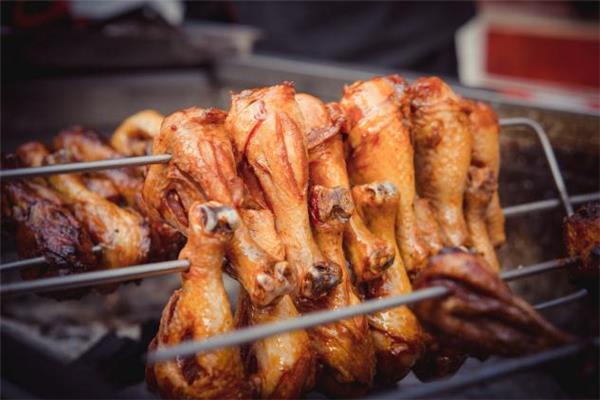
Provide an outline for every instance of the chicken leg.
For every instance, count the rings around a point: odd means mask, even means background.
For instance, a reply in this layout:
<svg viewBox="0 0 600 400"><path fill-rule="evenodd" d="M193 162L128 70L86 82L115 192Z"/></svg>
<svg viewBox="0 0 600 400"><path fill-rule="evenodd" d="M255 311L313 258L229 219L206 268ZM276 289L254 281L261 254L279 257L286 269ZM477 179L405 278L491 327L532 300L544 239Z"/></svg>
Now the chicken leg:
<svg viewBox="0 0 600 400"><path fill-rule="evenodd" d="M233 137L240 159L248 162L258 181L268 203L274 214L277 230L285 246L288 260L298 273L298 296L311 299L322 297L340 282L341 274L340 266L324 257L315 242L311 230L307 206L308 164L304 122L295 99L295 90L291 84L286 83L266 88L244 91L232 97L231 109L225 124Z"/></svg>
<svg viewBox="0 0 600 400"><path fill-rule="evenodd" d="M234 210L214 202L207 203L195 203L190 207L189 216L188 242L178 258L190 260L190 269L182 275L182 287L172 295L163 312L158 332L148 349L153 350L171 346L190 340L199 340L232 331L234 326L229 300L222 281L222 260L224 256L226 245L239 223L239 218ZM229 347L202 354L178 358L174 360L146 366L146 377L150 387L156 390L165 398L208 399L230 399L250 397L250 388L245 376L239 348L235 347Z"/></svg>
<svg viewBox="0 0 600 400"><path fill-rule="evenodd" d="M341 308L360 303L345 266L346 262L342 246L344 227L354 213L354 207L350 191L339 130L341 124L334 123L325 105L317 98L304 94L297 94L296 98L308 129L309 176L311 184L309 193L310 215L316 242L325 257L341 266L342 270L341 281L327 296L314 302L304 302L300 311ZM366 316L358 316L351 319L313 328L309 332L313 346L323 367L317 377L319 387L327 394L342 397L364 395L371 384L375 366L374 352Z"/></svg>
<svg viewBox="0 0 600 400"><path fill-rule="evenodd" d="M376 380L386 384L394 383L406 375L419 357L423 350L424 333L418 321L408 307L402 306L396 308L371 314L369 320L377 358ZM398 192L392 183L387 182L355 186L352 191L356 206L372 231L390 243L395 243L395 227L396 213L398 209ZM401 257L395 257L393 265L385 271L381 277L368 283L366 290L366 297L370 299L382 298L410 293L412 288Z"/></svg>
<svg viewBox="0 0 600 400"><path fill-rule="evenodd" d="M152 154L152 143L154 138L159 135L161 124L164 118L163 115L154 110L143 110L129 117L122 122L112 135L110 142L111 146L124 155L129 156L140 156Z"/></svg>
<svg viewBox="0 0 600 400"><path fill-rule="evenodd" d="M415 196L415 175L413 149L407 124L400 105L407 100L405 90L406 82L397 75L386 77L379 77L366 81L359 81L346 88L340 104L347 118L346 127L352 152L349 163L349 173L353 185L387 181L393 183L400 192L396 225L396 240L404 263L409 273L414 274L425 265L429 251L422 239L418 229L414 206Z"/></svg>
<svg viewBox="0 0 600 400"><path fill-rule="evenodd" d="M216 201L239 210L247 207L247 193L244 183L237 173L232 146L229 136L223 125L226 113L216 109L189 108L175 113L165 118L159 135L154 142L154 154L172 154L170 163L151 165L143 187L143 196L151 218L166 221L185 235L188 228L187 211L194 201ZM265 305L280 299L283 295L292 291L295 286L295 276L291 267L284 261L277 261L256 244L243 219L234 233L232 240L228 242L226 252L231 274L237 278L257 305ZM244 217L246 213L239 213Z"/></svg>
<svg viewBox="0 0 600 400"><path fill-rule="evenodd" d="M481 102L476 102L465 100L465 108L469 116L473 137L472 164L476 166L486 166L492 170L495 181L498 181L500 165L500 155L499 136L500 130L497 116L489 105ZM505 218L501 208L497 187L493 195L486 212L487 227L490 239L495 247L507 241L504 228Z"/></svg>
<svg viewBox="0 0 600 400"><path fill-rule="evenodd" d="M415 149L415 163L417 190L420 196L429 200L439 223L445 246L460 246L466 243L468 235L463 213L463 196L466 186L468 169L471 161L472 137L468 119L461 109L461 100L439 77L418 78L409 89L410 101L410 108L413 142Z"/></svg>

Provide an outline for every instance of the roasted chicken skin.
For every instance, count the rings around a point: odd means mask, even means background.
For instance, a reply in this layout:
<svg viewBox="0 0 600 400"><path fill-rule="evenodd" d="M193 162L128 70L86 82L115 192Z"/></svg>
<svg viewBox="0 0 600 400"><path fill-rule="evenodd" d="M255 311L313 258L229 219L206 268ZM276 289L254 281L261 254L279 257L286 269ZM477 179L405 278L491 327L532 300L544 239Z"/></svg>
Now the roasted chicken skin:
<svg viewBox="0 0 600 400"><path fill-rule="evenodd" d="M377 358L376 380L385 384L391 384L404 377L410 370L423 351L424 333L417 319L408 307L403 306L369 315L369 321ZM352 191L356 206L372 231L388 242L395 244L395 224L399 198L398 191L392 183L386 182L355 186ZM382 298L410 293L412 289L407 273L403 265L401 257L396 256L393 265L385 271L381 278L368 282L365 292L366 297L370 299Z"/></svg>
<svg viewBox="0 0 600 400"><path fill-rule="evenodd" d="M141 111L125 119L114 132L111 138L110 143L112 147L125 156L140 156L152 154L152 146L153 140L159 133L164 116L157 111L148 109Z"/></svg>
<svg viewBox="0 0 600 400"><path fill-rule="evenodd" d="M565 343L569 337L547 322L527 303L513 294L507 285L490 267L481 256L455 249L445 249L439 255L432 257L427 268L421 273L415 283L415 290L435 286L441 286L449 289L450 295L421 301L412 306L420 321L442 341L449 345L457 346L476 356L494 355L503 356L517 356L535 352Z"/></svg>
<svg viewBox="0 0 600 400"><path fill-rule="evenodd" d="M224 111L213 109L188 108L170 115L163 122L160 134L156 138L153 145L155 154L172 154L170 163L151 165L144 183L143 196L150 218L165 221L185 234L188 228L187 211L194 201L216 201L239 210L255 207L257 203L247 199L247 193L244 183L237 173L233 150L229 135L223 125L226 115ZM256 305L265 305L275 301L295 288L295 273L285 261L276 260L256 244L243 219L231 240L227 244L227 256L231 273L240 281ZM241 211L242 219L248 214Z"/></svg>
<svg viewBox="0 0 600 400"><path fill-rule="evenodd" d="M469 170L467 186L464 196L465 205L464 206L465 217L469 235L468 243L470 247L482 255L489 266L496 272L500 272L500 265L496 255L494 247L489 237L486 220L487 213L491 201L497 189L497 186L493 171L487 167L479 167L471 166Z"/></svg>
<svg viewBox="0 0 600 400"><path fill-rule="evenodd" d="M415 273L425 265L429 251L422 239L418 229L414 206L415 196L415 181L414 154L407 122L403 110L402 104L407 101L405 80L396 75L385 77L378 77L365 81L359 81L345 88L340 105L346 117L346 129L352 151L349 162L349 174L353 185L368 184L374 182L388 181L394 184L401 194L398 206L396 226L396 240L405 266L410 274Z"/></svg>
<svg viewBox="0 0 600 400"><path fill-rule="evenodd" d="M247 373L251 376L254 390L254 397L273 399L294 399L299 398L314 387L316 367L316 358L306 331L300 330L270 337L256 341L249 346L245 346L242 351ZM239 295L236 316L236 327L243 327L271 323L294 318L300 316L291 297L287 294L276 304L263 307L258 307L252 303L247 293L242 289Z"/></svg>
<svg viewBox="0 0 600 400"><path fill-rule="evenodd" d="M53 140L53 145L55 150L62 150L69 162L77 162L94 161L115 158L120 158L124 156L116 151L96 133L90 130L86 130L80 127L74 127L70 129L61 131ZM142 176L133 168L113 168L91 173L92 177L96 176L109 181L114 187L118 194L122 196L123 203L133 207L137 207L137 196L141 191L143 184ZM89 189L94 190L93 186Z"/></svg>
<svg viewBox="0 0 600 400"><path fill-rule="evenodd" d="M181 252L179 258L188 260L191 264L189 270L182 274L182 287L172 295L163 312L158 333L150 345L150 350L171 346L190 340L199 340L232 331L234 326L229 300L222 281L222 261L225 253L226 243L233 237L233 232L239 224L239 218L235 210L215 202L203 203L196 202L190 207L189 216L188 242ZM176 399L229 399L250 398L250 387L246 379L239 348L235 347L229 347L194 356L180 357L174 360L146 366L146 378L151 388L157 390L163 398Z"/></svg>
<svg viewBox="0 0 600 400"><path fill-rule="evenodd" d="M572 215L566 218L564 222L564 238L569 256L578 258L574 267L569 270L571 277L575 282L591 289L598 289L600 270L600 202L592 202L581 207Z"/></svg>
<svg viewBox="0 0 600 400"><path fill-rule="evenodd" d="M468 238L468 233L463 212L463 197L466 187L468 170L471 163L472 137L468 118L461 108L462 100L454 93L450 87L437 77L418 78L408 89L410 100L406 108L411 120L413 142L415 153L416 187L420 196L429 200L441 230L445 246L460 246L465 244Z"/></svg>
<svg viewBox="0 0 600 400"><path fill-rule="evenodd" d="M97 261L96 257L92 250L93 244L88 233L82 225L63 202L58 194L42 183L38 182L22 180L4 180L1 185L2 193L2 210L3 224L9 221L16 231L16 241L18 254L22 258L44 257L46 264L23 270L21 274L24 279L35 279L43 277L60 276L92 270L96 267ZM2 169L19 166L15 156L8 156L2 160Z"/></svg>
<svg viewBox="0 0 600 400"><path fill-rule="evenodd" d="M118 268L142 263L146 261L150 250L150 234L148 226L140 214L131 209L123 209L99 195L89 190L78 175L72 174L50 175L47 180L51 187L58 192L61 198L69 207L88 232L95 243L102 245L102 251L99 257L99 267L104 268ZM49 164L67 162L60 153L50 155L48 150L42 143L29 143L27 149L28 161L47 160Z"/></svg>
<svg viewBox="0 0 600 400"><path fill-rule="evenodd" d="M275 217L276 228L286 248L287 260L298 272L298 296L314 299L325 295L341 281L341 270L340 266L324 257L314 240L311 229L307 206L308 172L308 160L304 121L295 99L295 89L289 82L260 89L248 90L232 96L231 109L226 121L227 129L231 132L241 162L247 162L251 168Z"/></svg>
<svg viewBox="0 0 600 400"><path fill-rule="evenodd" d="M473 144L471 164L478 167L486 167L492 170L494 179L497 183L500 169L500 145L499 141L500 129L497 116L493 110L489 105L482 102L477 102L464 100L464 108L468 115L471 123L471 130L473 137ZM494 246L500 245L506 241L505 228L505 218L501 207L497 187L494 192L486 213L486 217L488 233L491 241Z"/></svg>
<svg viewBox="0 0 600 400"><path fill-rule="evenodd" d="M354 213L354 207L350 190L339 129L341 124L333 121L329 111L319 99L306 94L297 94L296 99L304 118L307 130L309 165L309 207L312 225L316 242L325 257L341 266L342 270L341 282L328 295L316 301L307 301L300 304L301 311L342 308L361 302L351 282L343 251L343 234L345 226ZM308 331L322 367L317 377L318 384L321 390L331 396L345 397L363 395L371 385L375 367L374 351L370 334L367 316L358 316L350 319L314 328Z"/></svg>
<svg viewBox="0 0 600 400"><path fill-rule="evenodd" d="M118 204L124 204L134 208L144 216L147 216L147 208L141 195L144 182L142 173L134 168L119 168L99 171L89 174L84 174L82 178L88 189ZM55 137L53 142L55 149L61 150L69 161L76 162L81 162L123 157L122 154L110 147L110 145L95 132L76 127L68 130L64 130ZM149 258L154 261L170 260L176 257L185 243L185 238L181 233L162 221L148 218L151 240L151 247ZM115 193L109 196L111 188Z"/></svg>

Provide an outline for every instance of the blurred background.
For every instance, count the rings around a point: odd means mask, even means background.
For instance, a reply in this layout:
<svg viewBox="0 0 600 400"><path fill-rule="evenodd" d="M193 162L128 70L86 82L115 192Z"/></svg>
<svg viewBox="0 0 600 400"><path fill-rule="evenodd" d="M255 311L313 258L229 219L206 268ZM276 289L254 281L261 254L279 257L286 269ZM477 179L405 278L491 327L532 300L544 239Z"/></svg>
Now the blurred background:
<svg viewBox="0 0 600 400"><path fill-rule="evenodd" d="M1 148L8 153L29 139L50 142L60 129L79 124L108 135L127 117L143 109L155 109L165 114L189 106L228 108L230 92L290 80L299 90L311 93L327 101L338 100L345 85L380 74L398 73L410 80L423 75L440 75L461 95L490 102L501 117L530 117L541 123L548 133L571 196L600 190L600 75L599 2L554 1L550 2L461 1L457 2L367 2L123 1L1 1ZM110 296L91 295L79 301L55 302L32 295L2 302L2 398L145 398L151 396L145 389L141 356L154 332L165 301L180 283L175 275L124 286ZM598 356L584 357L471 388L449 398L598 398ZM538 138L528 130L504 128L501 137L502 167L499 189L504 206L558 197ZM498 252L503 265L509 268L565 256L561 227L564 211L557 209L507 220L508 243ZM598 335L598 313L594 305L578 302L546 311L544 315L571 333ZM562 270L510 284L530 303L542 302L574 291ZM3 237L3 261L14 255L14 244ZM472 359L461 371L463 375L481 367L481 362ZM410 375L399 387L420 384Z"/></svg>

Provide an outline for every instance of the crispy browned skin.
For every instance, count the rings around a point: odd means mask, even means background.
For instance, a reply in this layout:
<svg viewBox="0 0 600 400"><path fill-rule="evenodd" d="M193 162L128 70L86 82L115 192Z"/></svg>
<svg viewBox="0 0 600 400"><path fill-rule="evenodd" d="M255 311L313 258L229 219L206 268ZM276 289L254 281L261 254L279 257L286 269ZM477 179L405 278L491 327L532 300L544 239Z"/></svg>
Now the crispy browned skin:
<svg viewBox="0 0 600 400"><path fill-rule="evenodd" d="M89 190L82 181L81 177L75 174L63 174L59 175L52 175L45 179L39 178L59 193L62 200L72 211L88 232L95 243L102 245L102 251L99 257L100 268L118 268L142 263L147 261L150 248L150 232L147 224L139 213L132 209L123 209L99 195ZM42 144L38 142L33 142L23 146L18 150L19 154L27 155L20 158L27 162L35 163L45 159L49 164L67 162L62 153L50 155L48 149ZM29 164L29 166L36 166L36 164Z"/></svg>
<svg viewBox="0 0 600 400"><path fill-rule="evenodd" d="M479 167L484 166L490 168L493 172L494 179L498 181L500 166L500 146L499 139L500 129L497 116L490 106L482 102L477 102L465 100L465 109L469 116L473 138L473 142L472 159L471 164ZM505 228L505 218L501 207L497 187L486 212L487 227L489 236L494 246L498 246L506 241Z"/></svg>
<svg viewBox="0 0 600 400"><path fill-rule="evenodd" d="M339 130L341 122L336 125L324 103L312 96L299 93L296 97L307 127L309 151L309 177L311 186L309 190L309 208L315 239L324 256L342 267L341 283L322 299L302 305L301 311L339 308L359 304L360 300L353 286L345 266L346 262L342 245L344 228L354 211L354 206L350 190ZM319 388L330 396L344 397L364 395L371 384L375 366L374 351L369 331L367 316L358 316L350 319L314 328L308 331L322 367L317 377Z"/></svg>
<svg viewBox="0 0 600 400"><path fill-rule="evenodd" d="M278 335L259 340L248 346L242 346L242 353L247 372L251 377L253 384L255 397L268 398L297 398L314 386L316 361L307 332L303 330L299 330ZM246 291L242 288L238 297L238 304L235 318L237 327L242 327L265 323L271 323L300 316L290 295L285 295L277 304L264 307L253 305ZM258 244L276 259L283 260L285 256L284 247L275 229L273 217L269 210L262 210L258 213L254 210L243 210L247 214L251 214L243 218L246 222L251 233L256 239Z"/></svg>
<svg viewBox="0 0 600 400"><path fill-rule="evenodd" d="M182 287L172 295L163 312L158 333L150 345L151 350L175 345L188 340L200 340L234 330L234 325L229 300L222 281L222 262L227 242L231 239L240 219L233 209L214 202L209 203L195 203L190 207L189 216L188 242L181 252L179 258L189 260L190 264L189 270L182 274ZM146 371L147 380L151 387L158 390L162 397L173 399L230 399L250 397L250 388L245 376L239 348L235 347L229 347L194 356L181 357L174 360L147 366Z"/></svg>
<svg viewBox="0 0 600 400"><path fill-rule="evenodd" d="M75 127L70 129L61 131L54 139L53 144L55 150L63 150L67 159L71 162L77 162L92 161L123 157L124 156L112 148L95 132L78 127ZM136 199L143 186L142 176L133 168L114 168L95 172L91 174L109 180L117 191L123 198L125 204L133 207L137 204Z"/></svg>
<svg viewBox="0 0 600 400"><path fill-rule="evenodd" d="M275 216L276 228L286 248L287 259L298 272L298 293L300 297L317 298L326 294L341 281L341 267L324 257L315 242L311 230L307 206L308 170L308 161L304 122L295 98L295 90L291 84L285 83L279 85L258 89L244 91L232 97L231 109L226 122L227 127L233 137L240 159L248 162L259 183L267 201Z"/></svg>
<svg viewBox="0 0 600 400"><path fill-rule="evenodd" d="M598 288L598 280L600 273L600 202L592 202L581 207L571 216L565 219L564 224L564 236L569 256L579 258L573 269L570 269L571 276L579 283L592 288Z"/></svg>
<svg viewBox="0 0 600 400"><path fill-rule="evenodd" d="M423 349L424 334L418 321L408 307L403 306L369 315L369 322L377 356L377 365L376 380L387 384L395 382L406 375L419 357ZM387 182L355 186L352 191L356 206L372 231L388 242L395 244L395 229L396 213L398 209L398 192L392 183ZM386 270L382 276L368 283L365 296L370 299L382 298L410 293L412 289L408 276L402 262L402 258L397 256L392 266ZM394 246L397 253L398 248Z"/></svg>
<svg viewBox="0 0 600 400"><path fill-rule="evenodd" d="M469 171L467 186L464 197L465 201L464 209L466 222L469 233L468 245L483 256L489 266L496 272L500 272L500 265L497 258L494 247L488 235L488 231L486 221L487 210L497 187L496 181L492 170L486 167L480 167L470 166Z"/></svg>
<svg viewBox="0 0 600 400"><path fill-rule="evenodd" d="M377 77L367 81L359 81L346 88L340 104L347 118L346 126L352 151L349 162L349 174L353 185L387 181L393 183L401 193L396 223L396 240L405 266L410 273L415 273L424 266L429 252L419 233L414 209L415 191L415 183L414 154L407 122L400 105L408 100L405 91L406 82L399 76L393 75L386 77Z"/></svg>
<svg viewBox="0 0 600 400"><path fill-rule="evenodd" d="M569 337L547 322L526 302L514 295L498 274L489 267L481 256L454 249L447 249L431 259L428 267L420 275L415 283L415 290L435 286L442 286L450 291L450 295L418 302L412 306L420 321L443 342L457 346L474 355L482 355L517 356L535 352L565 343Z"/></svg>
<svg viewBox="0 0 600 400"><path fill-rule="evenodd" d="M187 210L194 201L216 201L237 209L246 208L247 196L244 183L237 174L231 141L223 125L226 113L216 109L189 108L175 113L165 118L159 136L154 140L154 154L169 154L173 156L169 163L151 165L144 184L143 195L151 219L166 221L184 234L188 229ZM276 260L256 244L243 219L231 240L227 245L227 256L233 273L248 292L255 304L264 305L271 303L294 289L295 276L292 269L283 261ZM242 212L242 218L247 215Z"/></svg>
<svg viewBox="0 0 600 400"><path fill-rule="evenodd" d="M125 204L136 209L143 215L147 216L147 209L141 194L144 181L141 172L134 168L120 168L118 169L110 169L82 175L82 178L88 189L117 204ZM99 136L94 132L77 127L62 131L54 140L54 147L64 152L69 161L75 162L94 161L98 160L124 157L121 153L115 150ZM151 250L148 258L154 261L170 260L176 257L185 243L185 237L179 232L164 222L149 218L148 222L151 236Z"/></svg>
<svg viewBox="0 0 600 400"><path fill-rule="evenodd" d="M466 186L468 169L470 165L472 145L472 137L468 118L461 108L461 99L441 79L434 77L418 78L409 88L413 144L415 149L415 165L417 190L420 196L429 200L439 223L445 245L450 246L460 246L466 243L468 233L463 214L463 196Z"/></svg>
<svg viewBox="0 0 600 400"><path fill-rule="evenodd" d="M417 221L417 225L424 241L426 243L431 255L437 254L443 247L443 241L439 225L436 219L431 206L427 199L416 197L414 203L415 213Z"/></svg>
<svg viewBox="0 0 600 400"><path fill-rule="evenodd" d="M165 116L154 110L143 110L125 119L114 132L110 141L111 146L121 153L127 156L140 156L152 154L152 147L153 139L159 134L161 124Z"/></svg>
<svg viewBox="0 0 600 400"><path fill-rule="evenodd" d="M62 174L60 175L51 175L47 179L50 184L61 196L64 201L90 234L94 242L102 245L100 264L102 268L118 268L142 263L146 261L150 250L150 234L148 226L140 214L132 209L123 209L88 189L78 175L72 174ZM42 144L37 150L45 153L50 164L67 162L58 155L50 156Z"/></svg>
<svg viewBox="0 0 600 400"><path fill-rule="evenodd" d="M2 217L11 221L16 229L16 240L18 253L21 258L29 258L43 256L47 263L37 267L24 270L21 273L24 279L32 279L83 272L94 269L97 262L96 257L92 251L93 244L88 233L57 194L50 188L42 184L31 181L19 180L3 180L2 185ZM12 167L10 160L3 160L2 165L3 170Z"/></svg>
<svg viewBox="0 0 600 400"><path fill-rule="evenodd" d="M332 103L326 106L318 99L312 96L304 94L298 94L295 99L300 107L308 129L307 136L309 160L310 181L328 187L338 186L350 191L350 186L340 130L345 119L341 110L338 105ZM394 250L384 241L378 238L369 231L359 214L354 209L348 222L344 227L344 249L358 281L363 282L379 277L393 262Z"/></svg>

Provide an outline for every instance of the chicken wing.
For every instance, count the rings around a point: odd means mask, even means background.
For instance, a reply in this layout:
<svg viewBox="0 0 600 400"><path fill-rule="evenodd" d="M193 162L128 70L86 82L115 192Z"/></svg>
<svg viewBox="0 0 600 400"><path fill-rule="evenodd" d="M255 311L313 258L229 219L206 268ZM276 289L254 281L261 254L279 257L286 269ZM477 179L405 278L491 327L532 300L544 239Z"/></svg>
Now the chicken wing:
<svg viewBox="0 0 600 400"><path fill-rule="evenodd" d="M468 169L471 163L472 139L468 117L461 109L461 99L439 77L418 78L409 88L410 104L405 108L410 109L413 143L415 150L415 165L417 190L420 196L429 200L439 223L445 246L460 246L466 243L468 235L463 213L463 196L466 186Z"/></svg>
<svg viewBox="0 0 600 400"><path fill-rule="evenodd" d="M63 202L56 192L42 184L31 181L19 180L3 180L2 185L2 211L3 223L10 220L16 231L16 241L18 254L22 258L29 258L43 256L46 261L44 265L22 270L21 274L24 279L35 279L43 277L60 276L92 270L96 267L97 260L95 255L92 251L93 244L88 233ZM15 167L19 164L14 156L3 159L2 165L3 169Z"/></svg>
<svg viewBox="0 0 600 400"><path fill-rule="evenodd" d="M510 289L485 261L482 257L456 249L446 249L430 260L429 265L420 275L415 283L415 290L435 286L441 286L449 289L450 295L421 301L412 306L420 321L433 332L444 342L461 348L476 356L496 355L501 356L517 356L538 351L564 343L569 337L547 322L527 303L511 293Z"/></svg>
<svg viewBox="0 0 600 400"><path fill-rule="evenodd" d="M298 330L259 340L248 346L242 346L242 353L246 368L254 384L254 395L261 398L297 398L314 386L316 366L316 359L307 332L303 330ZM263 307L253 304L246 291L242 288L238 297L238 303L236 311L236 327L242 327L275 322L300 316L290 295L285 295L277 304ZM282 260L286 257L284 247L276 231L272 213L268 210L241 210L246 216L242 218L246 223L250 232L256 239L259 246L264 249L275 259Z"/></svg>
<svg viewBox="0 0 600 400"><path fill-rule="evenodd" d="M148 227L141 215L131 209L123 209L105 199L99 195L89 190L78 175L70 174L50 175L47 180L52 188L56 190L64 201L74 213L76 217L90 234L93 241L102 245L102 251L99 262L101 268L118 268L142 263L147 260L150 246L150 235ZM50 155L48 150L43 144L37 143L29 146L27 150L29 161L46 159L50 164L67 162L60 153Z"/></svg>
<svg viewBox="0 0 600 400"><path fill-rule="evenodd" d="M195 203L190 207L189 216L188 242L178 258L190 260L190 269L182 275L182 287L172 295L163 312L158 333L150 345L150 350L171 346L190 340L199 340L232 331L234 326L229 300L222 281L222 262L227 242L231 240L234 231L240 222L234 209L212 202L207 203ZM194 356L180 357L174 360L146 366L146 377L150 387L156 390L165 398L180 399L219 399L250 398L250 387L245 375L239 349L235 347L229 347Z"/></svg>
<svg viewBox="0 0 600 400"><path fill-rule="evenodd" d="M342 267L341 282L327 296L314 302L304 303L301 311L341 308L361 303L353 286L348 273L342 245L344 228L354 211L353 201L351 196L340 134L341 121L337 124L333 121L327 108L318 98L305 94L297 94L296 98L307 127L307 135L309 163L309 209L315 238L318 246L326 258L335 262ZM340 397L359 396L365 393L371 384L375 366L374 352L366 316L358 316L350 319L314 328L309 331L313 346L323 367L317 377L319 387L327 394Z"/></svg>
<svg viewBox="0 0 600 400"><path fill-rule="evenodd" d="M369 315L369 321L377 358L376 380L387 384L395 382L405 376L423 351L424 333L418 321L409 308L405 306L395 308ZM391 182L360 185L353 188L353 195L357 209L368 223L368 227L381 238L395 244L395 224L399 198L398 192ZM402 262L402 258L398 256L394 258L394 264L384 272L381 278L368 282L366 290L366 297L371 299L381 298L410 293L412 289L408 276ZM394 246L397 253L398 248Z"/></svg>
<svg viewBox="0 0 600 400"><path fill-rule="evenodd" d="M592 202L581 207L572 215L566 218L564 222L564 238L567 248L569 256L578 258L574 267L569 271L572 278L577 283L592 289L597 289L599 284L600 266L600 202Z"/></svg>
<svg viewBox="0 0 600 400"><path fill-rule="evenodd" d="M223 125L226 113L216 109L189 108L175 113L165 118L160 133L156 138L153 146L155 154L172 154L170 163L151 165L144 184L143 195L151 219L166 221L185 235L188 229L187 212L194 201L216 201L239 210L255 204L247 199L247 192L243 181L237 174L233 150L229 135ZM248 292L255 304L265 305L277 300L295 288L295 275L291 267L284 261L276 260L258 246L248 229L246 223L242 220L232 239L227 245L226 255L231 267L229 271L236 277ZM242 217L248 216L242 212Z"/></svg>
<svg viewBox="0 0 600 400"><path fill-rule="evenodd" d="M469 233L468 243L470 247L480 253L491 268L497 273L500 271L500 265L497 258L494 247L488 235L488 231L486 221L486 217L492 197L496 191L497 186L493 171L487 167L480 167L470 166L469 171L467 185L464 197L465 201L465 218Z"/></svg>
<svg viewBox="0 0 600 400"><path fill-rule="evenodd" d="M153 140L159 133L164 116L155 110L143 110L129 117L122 122L112 135L110 142L111 146L124 155L129 156L140 156L152 154L152 146Z"/></svg>
<svg viewBox="0 0 600 400"><path fill-rule="evenodd" d="M387 181L392 182L401 193L398 207L396 226L396 240L405 266L410 273L416 273L425 263L429 252L419 233L414 209L415 193L415 175L413 153L407 122L401 109L402 103L406 101L405 82L401 77L395 75L386 77L377 77L367 81L359 81L346 88L340 104L347 118L346 127L352 152L349 163L349 173L353 185Z"/></svg>
<svg viewBox="0 0 600 400"><path fill-rule="evenodd" d="M497 116L489 105L482 102L476 102L465 100L465 109L470 118L473 141L472 159L471 164L479 167L484 166L490 168L493 172L494 180L498 181L500 166L500 149L499 138L500 130ZM501 208L498 191L497 188L493 194L492 199L487 209L486 216L488 233L493 245L497 246L505 242L506 238L504 226L505 222L505 218Z"/></svg>
<svg viewBox="0 0 600 400"><path fill-rule="evenodd" d="M240 159L248 162L257 178L266 199L275 216L277 230L285 246L288 260L298 273L298 297L317 298L325 295L340 282L341 272L340 266L324 257L315 242L311 230L307 206L308 164L304 122L295 98L295 90L291 84L285 83L279 85L258 89L244 91L232 97L231 110L225 123L233 137Z"/></svg>

